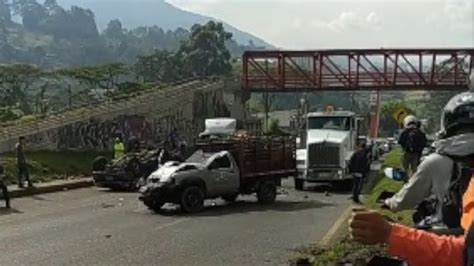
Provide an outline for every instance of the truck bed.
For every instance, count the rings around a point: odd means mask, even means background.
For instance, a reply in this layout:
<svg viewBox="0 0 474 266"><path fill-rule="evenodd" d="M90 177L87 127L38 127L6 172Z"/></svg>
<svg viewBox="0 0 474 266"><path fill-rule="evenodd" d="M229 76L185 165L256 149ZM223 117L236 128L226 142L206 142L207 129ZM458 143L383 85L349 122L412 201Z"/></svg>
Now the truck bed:
<svg viewBox="0 0 474 266"><path fill-rule="evenodd" d="M231 139L221 140L208 140L195 143L197 147L205 152L209 152L230 151L236 160L240 170L242 183L248 182L256 178L267 177L287 177L296 175L296 142L294 138L290 137L264 137L247 136L243 137L236 137Z"/></svg>

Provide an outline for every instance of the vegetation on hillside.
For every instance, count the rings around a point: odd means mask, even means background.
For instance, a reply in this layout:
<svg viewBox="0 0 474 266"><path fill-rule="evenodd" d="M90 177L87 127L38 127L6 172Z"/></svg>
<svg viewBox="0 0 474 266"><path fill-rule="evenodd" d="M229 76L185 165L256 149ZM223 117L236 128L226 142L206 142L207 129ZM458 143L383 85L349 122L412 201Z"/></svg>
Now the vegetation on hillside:
<svg viewBox="0 0 474 266"><path fill-rule="evenodd" d="M54 68L112 63L117 62L132 64L136 61L136 56L152 53L156 50L168 50L174 52L180 49L181 42L185 41L193 34L193 30L180 28L166 31L157 26L144 26L133 29L125 29L119 20L111 20L104 32L99 32L95 19L95 14L89 9L73 6L68 10L62 7L54 0L46 0L42 4L35 0L0 0L0 63L12 63L33 64L45 68ZM229 38L224 41L226 46L234 57L239 57L245 49L259 49L251 42L247 45L241 45ZM14 17L20 18L20 24Z"/></svg>
<svg viewBox="0 0 474 266"><path fill-rule="evenodd" d="M47 69L25 64L0 65L0 122L10 121L26 117L36 117L74 107L86 103L97 103L106 98L151 88L158 85L186 79L219 75L230 75L232 71L231 56L225 44L231 39L231 34L225 31L221 23L211 22L204 25L195 25L186 39L182 40L177 51L155 50L152 54L139 56L135 64L115 63L56 69Z"/></svg>

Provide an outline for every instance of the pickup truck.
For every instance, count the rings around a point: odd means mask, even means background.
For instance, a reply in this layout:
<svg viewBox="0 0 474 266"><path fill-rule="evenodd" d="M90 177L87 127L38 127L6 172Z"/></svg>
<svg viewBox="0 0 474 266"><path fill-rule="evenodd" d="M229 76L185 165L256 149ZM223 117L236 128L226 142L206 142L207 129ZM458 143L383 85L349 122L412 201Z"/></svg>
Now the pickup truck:
<svg viewBox="0 0 474 266"><path fill-rule="evenodd" d="M207 139L197 143L198 150L183 163L175 162L168 162L162 166L148 178L148 183L140 189L141 194L140 199L148 208L158 212L165 203L179 204L182 210L188 213L196 213L204 209L204 199L222 198L226 201L231 202L235 201L239 194L251 194L256 193L259 202L263 204L273 203L276 198L277 188L281 183L281 179L296 175L296 144L294 138L284 137L260 137L236 136L229 139Z"/></svg>

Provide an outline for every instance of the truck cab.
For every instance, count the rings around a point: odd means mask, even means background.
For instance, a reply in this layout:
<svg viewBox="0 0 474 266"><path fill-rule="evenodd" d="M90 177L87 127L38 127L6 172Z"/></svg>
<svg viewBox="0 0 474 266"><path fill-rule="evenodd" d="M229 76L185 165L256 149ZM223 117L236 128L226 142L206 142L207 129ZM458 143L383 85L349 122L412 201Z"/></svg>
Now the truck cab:
<svg viewBox="0 0 474 266"><path fill-rule="evenodd" d="M295 180L295 189L302 190L305 182L329 182L353 178L348 174L348 162L356 149L359 134L360 120L355 113L347 111L330 111L328 112L316 112L308 114L306 120L306 130L302 139L300 147L297 152L297 157L298 175Z"/></svg>

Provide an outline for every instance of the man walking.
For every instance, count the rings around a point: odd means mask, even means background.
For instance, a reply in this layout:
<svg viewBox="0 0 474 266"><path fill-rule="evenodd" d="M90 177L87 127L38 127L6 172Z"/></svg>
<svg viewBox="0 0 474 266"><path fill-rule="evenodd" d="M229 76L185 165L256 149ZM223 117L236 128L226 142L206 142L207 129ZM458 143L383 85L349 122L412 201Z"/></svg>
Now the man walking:
<svg viewBox="0 0 474 266"><path fill-rule="evenodd" d="M421 130L418 126L418 122L415 116L408 116L404 122L404 129L399 138L399 143L404 150L402 161L403 167L408 176L410 176L416 172L420 161L423 150L426 146L427 141L426 136Z"/></svg>
<svg viewBox="0 0 474 266"><path fill-rule="evenodd" d="M360 203L359 196L362 190L364 180L368 172L370 167L370 163L367 154L367 149L366 144L367 143L363 142L359 144L358 149L352 156L349 163L349 170L353 177L353 201L356 203Z"/></svg>
<svg viewBox="0 0 474 266"><path fill-rule="evenodd" d="M18 184L20 188L24 188L23 178L26 179L29 188L30 188L34 187L30 179L28 167L25 152L25 138L23 137L19 137L19 141L16 145L17 166L18 168Z"/></svg>

